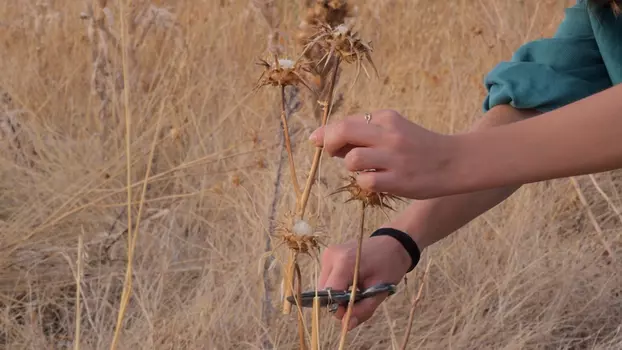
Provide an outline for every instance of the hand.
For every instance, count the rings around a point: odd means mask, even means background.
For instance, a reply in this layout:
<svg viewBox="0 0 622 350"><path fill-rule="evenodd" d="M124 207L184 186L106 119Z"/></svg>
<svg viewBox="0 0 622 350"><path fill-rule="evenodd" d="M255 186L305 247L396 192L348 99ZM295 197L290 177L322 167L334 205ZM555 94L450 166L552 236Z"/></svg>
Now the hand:
<svg viewBox="0 0 622 350"><path fill-rule="evenodd" d="M399 242L392 237L384 236L379 236L363 240L359 270L358 290L363 290L377 284L384 283L398 284L407 272L411 264L411 258ZM347 290L353 282L357 243L356 239L343 244L330 246L322 253L321 270L318 283L318 289L322 290L329 287L336 290ZM349 325L349 331L369 319L380 304L389 294L384 293L371 298L364 299L354 304ZM334 316L341 321L345 313L345 307L340 306Z"/></svg>
<svg viewBox="0 0 622 350"><path fill-rule="evenodd" d="M454 144L452 137L432 132L411 122L393 110L381 110L373 112L369 124L363 115L348 116L344 120L318 128L309 138L318 147L323 147L331 156L343 158L347 169L353 172L375 169L375 172L362 172L357 175L357 183L363 189L376 192L385 192L411 199L425 199L442 195L447 191L452 181L446 174L452 174L448 169L459 147Z"/></svg>

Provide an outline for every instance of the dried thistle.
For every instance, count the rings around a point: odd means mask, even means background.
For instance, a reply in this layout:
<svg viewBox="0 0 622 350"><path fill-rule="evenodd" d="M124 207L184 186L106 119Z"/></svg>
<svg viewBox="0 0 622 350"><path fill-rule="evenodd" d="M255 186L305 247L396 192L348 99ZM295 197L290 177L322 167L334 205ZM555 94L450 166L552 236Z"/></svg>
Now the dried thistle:
<svg viewBox="0 0 622 350"><path fill-rule="evenodd" d="M358 14L358 8L350 5L346 0L316 0L308 7L306 15L299 27L299 30L296 36L300 44L304 46L309 43L309 39L316 32L318 27L325 24L333 27L353 21Z"/></svg>
<svg viewBox="0 0 622 350"><path fill-rule="evenodd" d="M316 92L309 84L304 76L313 76L310 63L303 59L295 62L288 59L278 59L275 55L274 63L271 65L267 60L260 59L257 65L263 66L265 70L261 75L256 85L255 90L257 90L265 86L277 86L281 87L288 86L297 86L301 84L308 88L311 92Z"/></svg>
<svg viewBox="0 0 622 350"><path fill-rule="evenodd" d="M307 220L296 219L292 213L288 213L285 220L277 224L274 237L281 240L281 244L285 244L290 250L295 252L298 254L306 254L317 258L321 244L323 245L320 239L321 235L321 230L318 230L314 220L306 221Z"/></svg>
<svg viewBox="0 0 622 350"><path fill-rule="evenodd" d="M395 209L387 203L390 201L403 201L403 199L399 197L386 193L368 191L363 189L357 184L356 179L352 174L346 180L348 184L337 189L331 195L344 192L348 192L351 197L344 202L347 203L353 201L361 201L365 207L374 207L387 208L393 211Z"/></svg>
<svg viewBox="0 0 622 350"><path fill-rule="evenodd" d="M320 45L321 51L325 54L316 62L319 66L323 61L325 66L329 63L330 58L334 55L338 57L343 61L350 64L355 63L357 68L357 72L354 81L355 84L360 74L362 68L369 79L370 76L363 62L366 61L372 66L377 77L378 71L371 57L371 53L373 49L370 42L366 43L362 40L358 32L353 31L352 26L344 23L334 27L327 24L321 24L316 33L310 37L310 42L306 45L303 53L316 45Z"/></svg>
<svg viewBox="0 0 622 350"><path fill-rule="evenodd" d="M264 86L276 86L280 87L281 93L281 119L283 130L289 161L290 171L297 201L302 197L302 191L297 179L296 172L287 119L287 108L285 86L295 86L302 84L311 91L315 92L304 79L303 75L308 74L312 75L309 63L304 60L300 60L296 62L288 59L278 59L276 55L273 66L265 60L260 60L259 64L265 68L256 85L254 91L256 91Z"/></svg>
<svg viewBox="0 0 622 350"><path fill-rule="evenodd" d="M324 24L332 27L336 27L342 24L353 22L357 16L358 7L350 5L346 0L307 0L305 5L307 6L307 12L300 24L296 36L297 43L303 51L302 56L310 62L320 62L328 53L323 47L317 43L312 43L313 39ZM335 71L335 79L330 81L331 73L337 63L338 57L333 56L326 59L323 69L319 71L314 65L314 72L317 78L317 89L320 93L322 101L328 100L326 94L330 84L335 84L339 72ZM310 97L312 107L314 116L317 121L322 120L322 110L320 106L315 104L314 97ZM338 108L338 103L333 106L333 111Z"/></svg>
<svg viewBox="0 0 622 350"><path fill-rule="evenodd" d="M297 60L278 59L283 56L283 50L273 50L281 45L274 38L280 38L278 27L280 23L276 18L276 12L273 0L252 0L270 28L269 50L274 60L260 60L258 64L264 67L264 71L256 83L255 91L265 86L280 87L282 104L281 111L285 144L288 152L294 187L297 196L295 216L289 214L286 220L280 223L271 236L279 239L279 245L286 245L289 249L288 260L282 284L286 298L301 291L300 272L298 257L303 254L317 257L321 243L314 225L305 220L305 210L315 178L322 152L322 147L316 148L311 167L302 194L298 188L287 124L287 115L285 97L285 87L302 85L319 97L312 101L321 126L325 126L332 111L334 112L334 100L340 101L341 97L333 96L339 75L341 62L356 64L357 68L355 83L362 68L369 75L363 63L367 61L378 74L377 70L371 58L372 49L370 44L365 42L352 29L357 10L345 0L307 0L306 4L309 8L297 34L298 43L302 45L302 52ZM361 236L362 238L365 210L366 206L377 206L391 208L386 199L394 199L391 195L371 193L362 196L363 190L354 192L362 199ZM301 348L306 348L303 331L304 325L301 309L299 308L298 323ZM319 338L319 316L314 313L313 334L315 339ZM286 302L283 306L283 313L289 315L291 304ZM361 256L359 251L355 269L357 272ZM351 188L346 186L336 192L347 191ZM339 347L343 349L343 338ZM317 341L311 346L316 349ZM354 281L356 286L357 276Z"/></svg>
<svg viewBox="0 0 622 350"><path fill-rule="evenodd" d="M315 229L316 226L314 221L309 222L301 219L296 219L292 213L288 213L284 221L278 224L276 230L275 237L282 241L275 247L275 251L282 244L288 245L289 250L288 259L286 267L286 271L283 279L284 293L284 300L291 296L295 289L300 296L301 290L300 268L298 262L298 258L300 254L304 254L315 257L319 261L319 251L321 243L320 238L320 232ZM289 314L292 306L289 302L284 301L282 313ZM303 326L302 311L298 307L299 319L299 331ZM301 348L305 348L304 335L301 331L300 344ZM296 285L294 285L294 275L297 274Z"/></svg>
<svg viewBox="0 0 622 350"><path fill-rule="evenodd" d="M331 195L344 192L349 192L350 198L345 202L356 201L360 202L360 221L354 270L354 276L352 284L352 294L344 317L342 321L342 331L339 346L339 350L344 349L348 327L354 302L357 292L362 246L362 241L364 236L364 232L366 211L367 207L379 207L381 210L385 208L395 210L387 203L390 201L402 200L398 197L387 193L375 192L362 189L357 183L355 177L351 175L345 180L349 182L335 191Z"/></svg>

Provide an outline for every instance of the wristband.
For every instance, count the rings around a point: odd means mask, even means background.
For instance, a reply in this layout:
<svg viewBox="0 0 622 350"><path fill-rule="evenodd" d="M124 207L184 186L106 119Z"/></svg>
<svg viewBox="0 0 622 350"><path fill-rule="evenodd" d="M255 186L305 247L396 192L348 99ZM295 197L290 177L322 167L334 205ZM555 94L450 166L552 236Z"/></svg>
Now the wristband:
<svg viewBox="0 0 622 350"><path fill-rule="evenodd" d="M372 233L370 237L383 236L388 236L392 237L398 241L404 248L410 256L412 262L410 267L407 272L411 272L417 265L420 259L420 251L417 245L413 239L406 233L396 229L390 228L380 228Z"/></svg>

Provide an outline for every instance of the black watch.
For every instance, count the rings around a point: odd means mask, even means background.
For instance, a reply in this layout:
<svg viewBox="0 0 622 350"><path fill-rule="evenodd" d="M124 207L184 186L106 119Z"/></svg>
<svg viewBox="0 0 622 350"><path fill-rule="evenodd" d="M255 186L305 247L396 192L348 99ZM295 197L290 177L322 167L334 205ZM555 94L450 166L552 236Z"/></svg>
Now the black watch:
<svg viewBox="0 0 622 350"><path fill-rule="evenodd" d="M401 244L411 257L411 265L407 272L411 272L417 265L419 262L421 253L419 248L413 239L406 233L402 231L396 229L390 228L380 228L372 233L370 237L383 236L389 236L394 238Z"/></svg>

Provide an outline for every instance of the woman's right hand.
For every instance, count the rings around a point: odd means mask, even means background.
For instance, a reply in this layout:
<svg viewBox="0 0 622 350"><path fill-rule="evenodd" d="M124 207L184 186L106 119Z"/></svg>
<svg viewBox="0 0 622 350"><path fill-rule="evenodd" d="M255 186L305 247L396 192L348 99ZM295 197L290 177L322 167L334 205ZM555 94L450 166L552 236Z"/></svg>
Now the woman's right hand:
<svg viewBox="0 0 622 350"><path fill-rule="evenodd" d="M453 167L459 157L462 147L453 135L445 135L433 132L407 119L394 110L377 110L367 117L361 114L348 116L339 121L331 123L317 129L311 134L310 139L316 147L322 147L330 156L343 158L347 171L356 172L356 183L364 190L376 192L384 192L411 199L425 199L453 194L457 176L459 180L469 179L456 172ZM373 172L364 171L372 168Z"/></svg>
<svg viewBox="0 0 622 350"><path fill-rule="evenodd" d="M406 274L411 264L411 259L408 253L396 239L388 236L377 236L363 240L359 270L358 289L362 290L381 283L392 283L397 285ZM357 240L352 240L343 244L330 246L323 252L321 262L321 270L318 283L318 290L329 288L336 290L346 290L351 286L353 281L357 247ZM380 304L388 296L387 292L377 296L359 301L353 307L349 325L349 331L369 319ZM334 316L341 321L345 313L345 307L340 306Z"/></svg>

